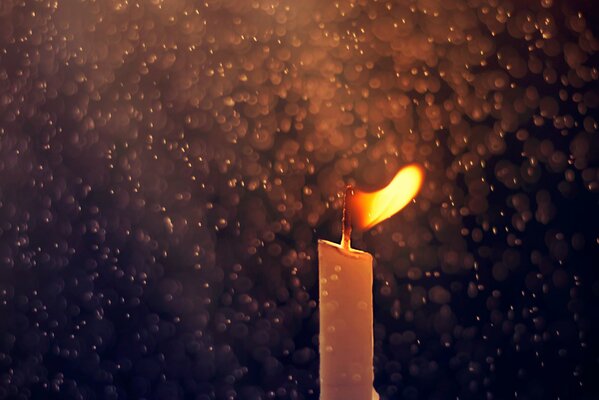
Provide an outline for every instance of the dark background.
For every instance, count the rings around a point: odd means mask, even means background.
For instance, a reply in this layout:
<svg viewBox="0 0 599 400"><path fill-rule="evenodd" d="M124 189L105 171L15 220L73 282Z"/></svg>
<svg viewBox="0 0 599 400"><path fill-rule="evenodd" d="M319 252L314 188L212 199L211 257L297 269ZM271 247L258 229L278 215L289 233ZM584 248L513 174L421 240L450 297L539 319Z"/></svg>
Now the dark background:
<svg viewBox="0 0 599 400"><path fill-rule="evenodd" d="M599 196L599 165L597 64L599 9L594 1L541 1L461 0L298 2L281 0L29 1L0 1L0 399L313 399L318 397L318 325L317 238L339 240L343 187L349 182L367 190L383 186L401 166L417 161L426 171L425 185L413 204L368 232L354 232L353 246L375 254L375 387L383 399L599 399Z"/></svg>

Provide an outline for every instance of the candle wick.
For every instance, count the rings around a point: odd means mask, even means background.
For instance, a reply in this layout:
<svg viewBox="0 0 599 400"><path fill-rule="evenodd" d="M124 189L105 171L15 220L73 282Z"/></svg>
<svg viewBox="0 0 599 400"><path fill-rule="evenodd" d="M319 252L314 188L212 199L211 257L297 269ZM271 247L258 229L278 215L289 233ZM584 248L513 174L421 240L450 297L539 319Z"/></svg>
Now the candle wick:
<svg viewBox="0 0 599 400"><path fill-rule="evenodd" d="M341 246L345 249L350 249L351 235L352 230L351 223L351 218L349 206L349 199L353 194L353 189L351 185L347 185L346 187L343 204L342 226L342 231Z"/></svg>

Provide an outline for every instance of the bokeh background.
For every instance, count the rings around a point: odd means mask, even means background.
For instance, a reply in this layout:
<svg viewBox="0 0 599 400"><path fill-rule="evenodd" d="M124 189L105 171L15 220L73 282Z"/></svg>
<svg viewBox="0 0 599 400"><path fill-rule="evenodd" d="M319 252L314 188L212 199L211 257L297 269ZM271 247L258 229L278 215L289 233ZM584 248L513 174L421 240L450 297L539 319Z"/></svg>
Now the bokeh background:
<svg viewBox="0 0 599 400"><path fill-rule="evenodd" d="M366 190L383 186L403 164L417 162L427 170L424 187L411 206L370 231L354 233L353 246L375 254L375 387L384 399L599 399L599 221L598 56L599 7L592 0L207 0L0 0L0 399L318 399L318 341L317 238L339 240L343 188L348 182Z"/></svg>

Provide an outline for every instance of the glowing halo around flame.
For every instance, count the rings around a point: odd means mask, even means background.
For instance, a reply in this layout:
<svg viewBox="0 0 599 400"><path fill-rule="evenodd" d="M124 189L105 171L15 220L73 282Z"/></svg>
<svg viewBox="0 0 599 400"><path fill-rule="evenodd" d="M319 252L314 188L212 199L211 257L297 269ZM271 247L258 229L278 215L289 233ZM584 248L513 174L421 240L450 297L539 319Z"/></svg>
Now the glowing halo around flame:
<svg viewBox="0 0 599 400"><path fill-rule="evenodd" d="M416 164L412 164L405 167L400 170L386 187L374 192L364 192L355 190L348 203L349 210L351 215L352 223L354 227L361 230L368 229L381 222L391 217L405 207L417 194L421 188L424 177L424 173L423 168Z"/></svg>

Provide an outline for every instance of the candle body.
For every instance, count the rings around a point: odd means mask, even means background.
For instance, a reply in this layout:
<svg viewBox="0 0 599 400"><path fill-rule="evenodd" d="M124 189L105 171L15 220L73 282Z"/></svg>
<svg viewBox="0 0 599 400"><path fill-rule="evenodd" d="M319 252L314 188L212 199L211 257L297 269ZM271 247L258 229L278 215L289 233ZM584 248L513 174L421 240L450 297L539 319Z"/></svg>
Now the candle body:
<svg viewBox="0 0 599 400"><path fill-rule="evenodd" d="M351 249L346 249L335 243L319 240L318 245L320 309L320 332L319 336L321 400L369 400L379 398L373 388L373 313L372 290L373 281L372 256L368 253Z"/></svg>

